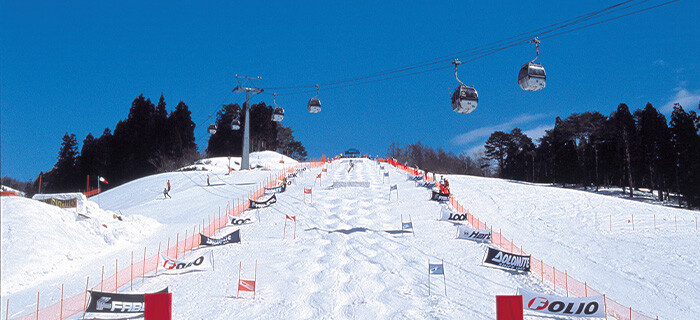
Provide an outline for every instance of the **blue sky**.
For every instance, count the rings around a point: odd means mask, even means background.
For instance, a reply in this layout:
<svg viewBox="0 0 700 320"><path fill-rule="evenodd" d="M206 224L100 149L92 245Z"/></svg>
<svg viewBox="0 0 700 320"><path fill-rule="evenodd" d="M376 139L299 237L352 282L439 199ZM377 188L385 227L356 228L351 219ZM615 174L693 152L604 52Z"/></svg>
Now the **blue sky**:
<svg viewBox="0 0 700 320"><path fill-rule="evenodd" d="M366 75L447 55L549 25L617 3L613 1L370 1L264 2L212 1L204 2L0 1L0 77L1 174L27 181L55 164L63 133L75 133L81 142L89 132L97 136L127 116L131 101L141 93L155 102L163 92L170 111L181 100L188 104L197 127L195 133L200 151L206 147L208 115L216 112L223 103L244 101L241 95L230 92L237 85L234 74L262 76L261 87L306 86ZM452 112L449 98L457 83L450 68L403 78L320 92L323 112L309 115L305 106L312 94L280 96L276 102L287 110L283 124L290 126L312 157L338 153L351 147L382 156L392 141L403 145L417 141L456 153L476 151L494 130L508 131L517 126L535 139L553 126L555 117L593 110L608 115L623 101L633 109L642 108L648 101L668 115L674 101L680 101L688 109L697 110L700 97L700 28L697 23L700 1L683 0L663 7L542 41L539 60L547 69L547 88L537 92L523 92L516 83L519 67L534 57L534 46L517 46L460 66L460 79L480 91L479 107L468 116ZM273 102L269 90L252 100Z"/></svg>

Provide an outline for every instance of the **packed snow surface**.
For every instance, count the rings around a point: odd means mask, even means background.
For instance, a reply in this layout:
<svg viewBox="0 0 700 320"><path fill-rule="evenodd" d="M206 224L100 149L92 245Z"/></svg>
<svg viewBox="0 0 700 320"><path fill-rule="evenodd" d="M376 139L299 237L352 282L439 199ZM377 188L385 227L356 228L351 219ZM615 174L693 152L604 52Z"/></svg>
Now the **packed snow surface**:
<svg viewBox="0 0 700 320"><path fill-rule="evenodd" d="M551 283L541 283L539 276L485 267L481 262L488 244L456 239L457 224L438 220L444 205L429 200L430 190L416 187L404 174L384 163L388 177L384 177L378 164L368 160L338 160L329 165L327 174L316 168L307 171L294 181L272 206L244 213L253 223L222 228L216 237L241 229L242 243L197 249L186 256L213 251L215 270L153 276L134 282L134 291L157 291L168 285L173 293L174 319L229 319L233 317L264 319L296 318L375 319L495 319L495 294L514 294L519 287L552 294ZM449 176L453 193L470 212L498 228L531 253L620 302L660 319L694 319L700 311L694 299L699 294L698 233L686 222L694 216L692 212L571 190L464 176ZM185 171L149 176L123 185L90 199L104 208L128 217L141 216L157 221L159 229L134 244L89 261L73 271L64 269L59 277L11 295L10 317L29 313L35 306L37 289L47 293L47 304L57 301L54 284L65 281L71 295L84 290L85 276L98 277L101 266L128 260L131 250L154 252L157 247L205 220L237 199L244 199L273 173L260 169L228 173L228 158L223 170ZM613 220L612 231L607 230L608 215L657 215L658 229L654 230L645 220L638 222L640 230L632 231L621 219ZM253 279L257 259L257 292L254 300L249 292L235 298L240 263L243 279ZM428 278L428 263L444 262L446 275ZM35 264L30 256L17 256L3 263L3 269L8 263ZM66 249L78 251L94 239L65 244ZM676 233L667 220L676 215L685 221ZM162 199L166 180L172 181L171 199ZM401 222L412 221L415 233L401 230ZM279 161L280 155L271 154L268 167ZM5 234L5 202L3 198L3 247ZM296 235L293 223L284 216L296 216ZM313 189L311 196L303 192L305 187ZM396 185L398 190L390 193L390 185ZM129 292L129 285L119 291ZM101 318L90 314L85 318Z"/></svg>

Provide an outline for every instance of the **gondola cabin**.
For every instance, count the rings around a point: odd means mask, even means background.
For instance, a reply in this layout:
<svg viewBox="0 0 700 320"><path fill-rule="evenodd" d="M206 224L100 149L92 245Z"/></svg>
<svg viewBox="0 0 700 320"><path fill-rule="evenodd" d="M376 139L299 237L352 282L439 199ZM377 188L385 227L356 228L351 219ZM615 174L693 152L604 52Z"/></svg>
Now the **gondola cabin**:
<svg viewBox="0 0 700 320"><path fill-rule="evenodd" d="M239 130L241 125L240 120L238 119L233 119L231 123L231 129L234 130Z"/></svg>
<svg viewBox="0 0 700 320"><path fill-rule="evenodd" d="M213 135L216 134L217 130L217 126L214 124L210 124L208 128L208 133Z"/></svg>
<svg viewBox="0 0 700 320"><path fill-rule="evenodd" d="M310 99L307 105L307 108L310 113L319 113L321 110L321 104L319 99L315 97L314 97Z"/></svg>
<svg viewBox="0 0 700 320"><path fill-rule="evenodd" d="M275 107L272 114L271 119L272 121L279 122L283 120L284 116L284 109L280 107Z"/></svg>
<svg viewBox="0 0 700 320"><path fill-rule="evenodd" d="M520 86L523 90L530 91L535 91L540 90L544 88L546 84L546 75L544 67L538 63L529 62L522 66L520 70L518 78L518 82Z"/></svg>
<svg viewBox="0 0 700 320"><path fill-rule="evenodd" d="M474 87L467 86L461 83L455 90L452 96L452 106L454 111L460 113L466 114L470 113L476 109L478 102L478 94Z"/></svg>

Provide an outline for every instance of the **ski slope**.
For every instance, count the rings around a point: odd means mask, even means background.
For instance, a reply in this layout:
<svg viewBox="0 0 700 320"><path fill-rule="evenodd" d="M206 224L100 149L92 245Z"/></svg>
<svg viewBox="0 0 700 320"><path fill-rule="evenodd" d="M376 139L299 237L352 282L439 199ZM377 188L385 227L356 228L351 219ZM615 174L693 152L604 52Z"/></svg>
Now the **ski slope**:
<svg viewBox="0 0 700 320"><path fill-rule="evenodd" d="M590 192L490 178L449 175L448 179L455 198L474 215L501 230L506 237L511 238L527 252L560 270L567 270L570 275L620 303L650 316L658 315L663 319L700 319L700 237L695 224L699 212L650 204L633 200L601 195ZM632 231L632 214L636 228Z"/></svg>
<svg viewBox="0 0 700 320"><path fill-rule="evenodd" d="M228 226L217 232L218 237L240 228L242 243L194 250L186 256L213 251L215 263L214 270L171 275L150 276L134 282L134 291L147 292L169 287L173 293L173 319L229 319L234 316L261 319L299 318L366 319L451 319L458 318L495 319L494 295L514 294L519 287L552 294L551 284L541 282L538 275L504 271L481 265L486 245L456 238L455 223L437 220L444 205L428 200L431 191L418 187L401 172L385 164L389 177L384 179L377 163L367 160L353 160L354 167L347 159L332 162L319 181L315 179L321 168L309 170L295 180L271 207L247 211L244 215L255 222L240 226ZM579 191L465 176L449 176L454 196L473 214L497 227L529 253L589 284L593 288L648 315L659 315L661 319L694 319L700 310L694 300L700 287L696 276L700 271L696 261L698 234L688 230L672 234L666 229L629 232L623 229L607 231L604 219L607 214L647 214L692 216L692 212L609 197ZM152 219L157 227L147 236L122 246L105 247L72 271L62 271L51 279L11 294L10 317L27 314L36 307L36 291L42 290L42 307L58 300L62 282L72 295L85 289L85 275L99 280L102 264L113 271L115 259L128 262L132 250L141 255L146 246L150 257L159 244L182 234L235 199L244 198L270 175L271 171L256 170L227 172L210 168L206 171L175 172L151 176L133 181L91 199L105 209L130 217ZM258 264L256 298L245 292L236 300L239 262L243 265L243 278L252 279L255 260ZM427 263L444 261L446 277L432 276L429 296ZM287 220L286 239L282 239L286 215L297 216L296 240L293 225ZM401 231L401 219L413 221L415 234ZM171 199L163 200L162 190L168 178L172 183ZM313 202L304 201L303 187L313 187ZM269 154L262 161L279 164L279 155ZM30 257L15 257L16 261L2 262L32 264ZM65 244L76 250L91 243ZM102 319L106 317L87 314L86 319ZM395 184L399 188L390 195L389 188ZM206 186L207 173L213 186ZM3 233L6 214L3 206ZM129 292L129 285L119 291Z"/></svg>

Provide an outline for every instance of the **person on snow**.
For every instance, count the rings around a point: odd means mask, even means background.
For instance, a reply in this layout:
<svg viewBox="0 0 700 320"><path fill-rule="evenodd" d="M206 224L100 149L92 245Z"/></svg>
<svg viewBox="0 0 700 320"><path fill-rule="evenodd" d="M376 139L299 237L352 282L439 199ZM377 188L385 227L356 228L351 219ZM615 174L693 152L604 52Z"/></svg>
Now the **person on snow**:
<svg viewBox="0 0 700 320"><path fill-rule="evenodd" d="M171 189L171 185L169 180L167 180L166 187L167 191L169 192Z"/></svg>
<svg viewBox="0 0 700 320"><path fill-rule="evenodd" d="M207 176L207 185L210 186L210 177L208 173Z"/></svg>
<svg viewBox="0 0 700 320"><path fill-rule="evenodd" d="M165 188L164 189L163 193L164 195L164 199L171 198L171 199L173 198L169 195L169 191L167 187Z"/></svg>

